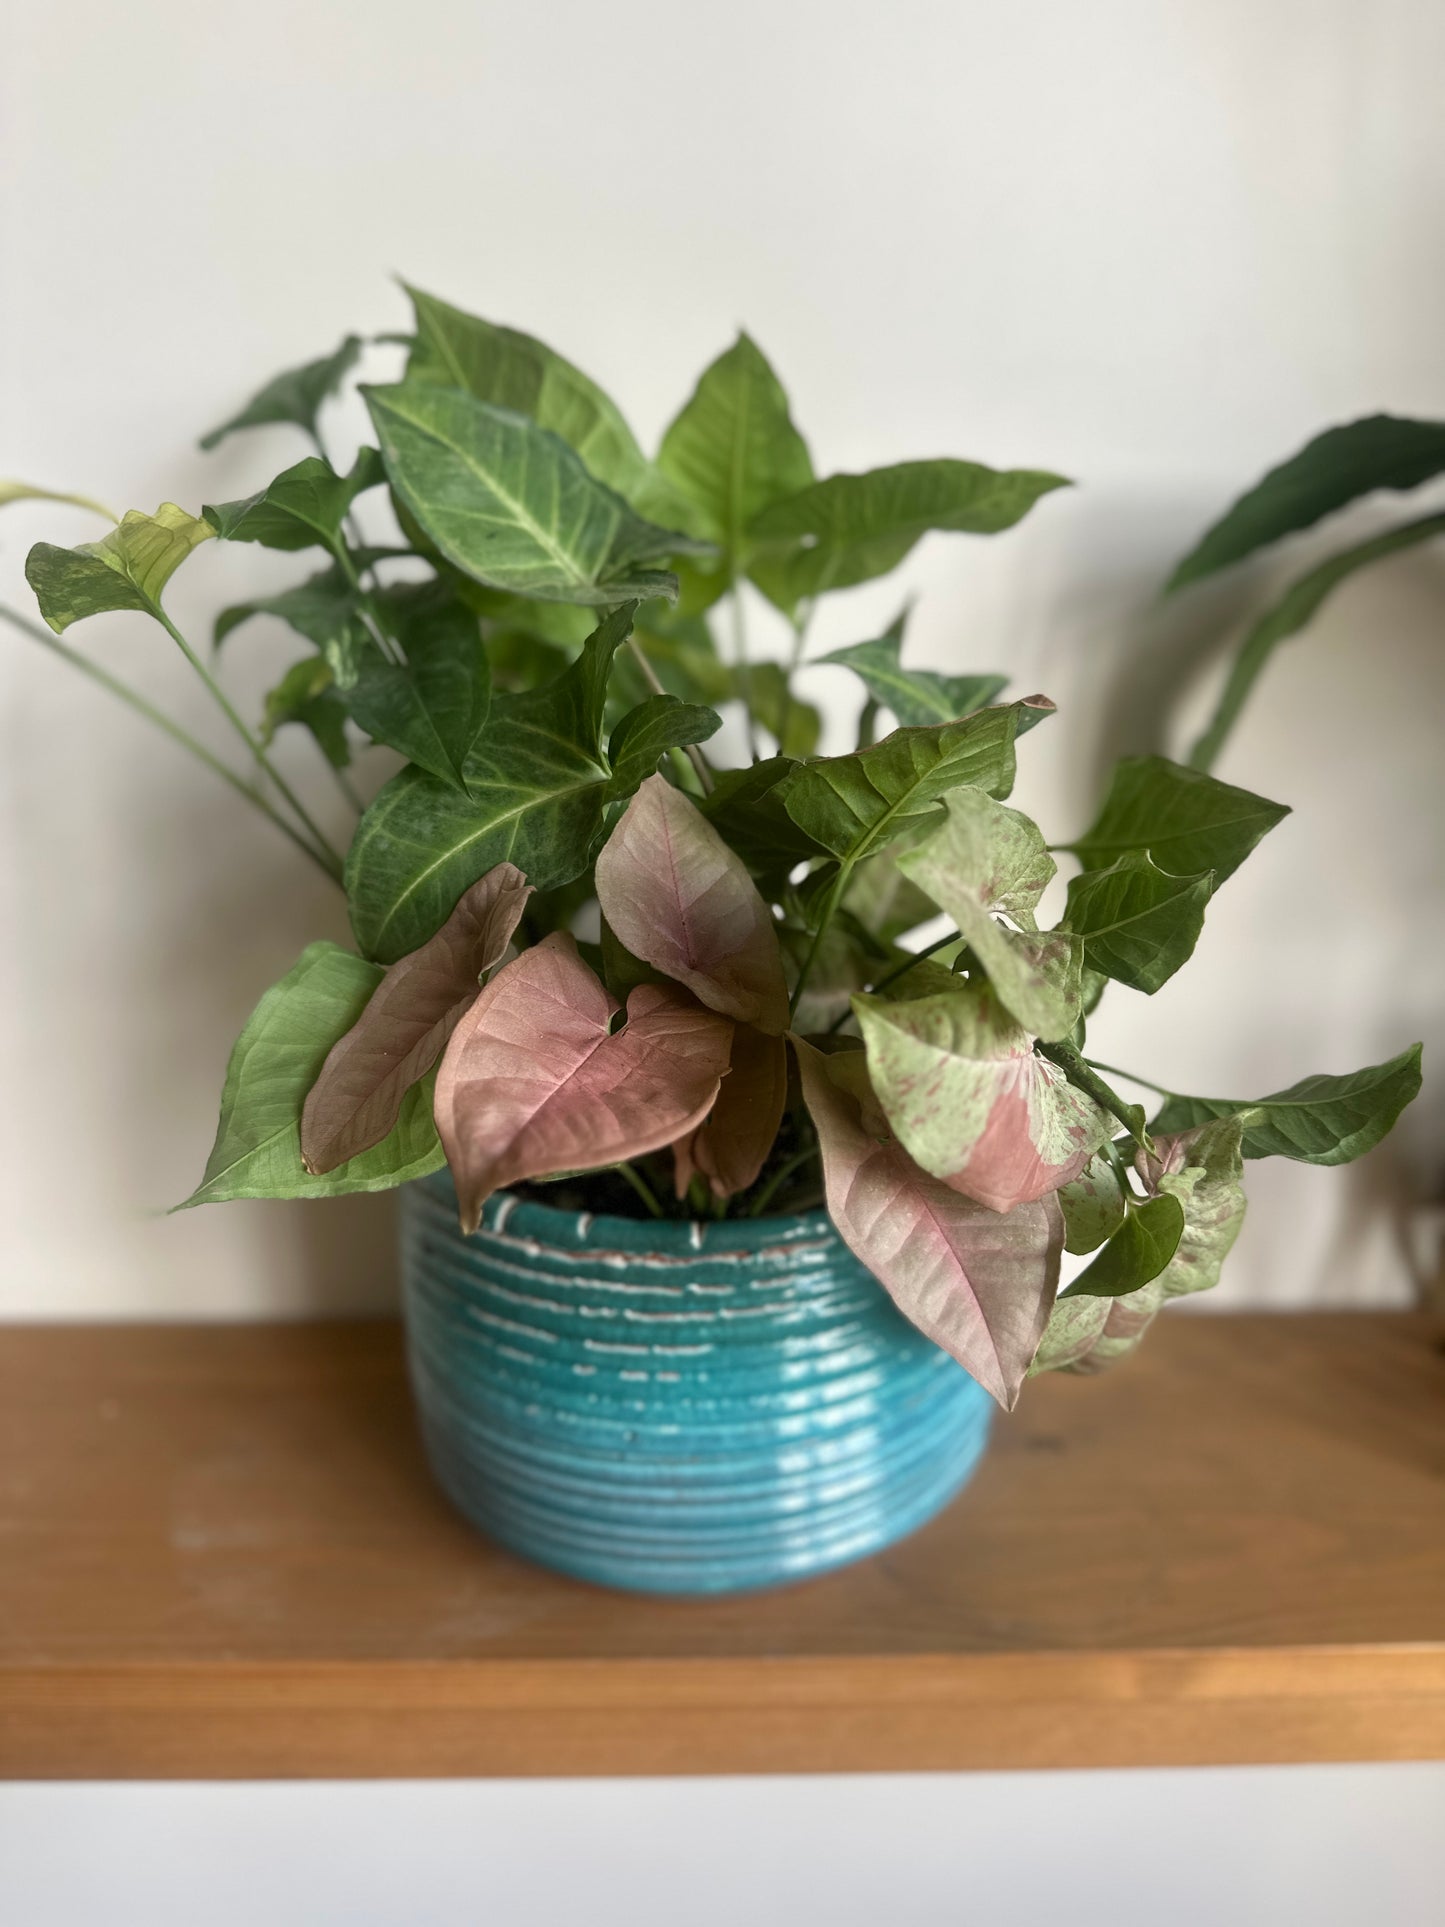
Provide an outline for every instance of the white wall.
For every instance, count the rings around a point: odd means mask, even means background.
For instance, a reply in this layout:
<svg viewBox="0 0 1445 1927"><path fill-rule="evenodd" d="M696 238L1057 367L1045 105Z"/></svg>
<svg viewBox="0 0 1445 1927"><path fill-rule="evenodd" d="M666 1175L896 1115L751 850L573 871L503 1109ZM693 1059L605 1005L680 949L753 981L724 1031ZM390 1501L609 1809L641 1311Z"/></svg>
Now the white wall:
<svg viewBox="0 0 1445 1927"><path fill-rule="evenodd" d="M1161 611L1152 598L1168 564L1233 492L1323 424L1378 408L1438 415L1444 407L1445 263L1438 246L1445 13L1431 0L1035 0L1012 6L788 0L683 6L264 0L223 12L75 1L9 10L0 57L0 469L137 507L240 495L303 452L281 429L199 456L193 440L275 369L324 351L348 328L395 328L406 316L388 270L551 338L612 388L650 439L739 321L768 347L824 469L940 452L1063 469L1082 485L997 542L932 539L896 581L837 600L815 647L862 638L915 587L917 661L1010 671L1065 712L1026 744L1020 795L1061 836L1082 826L1108 755L1158 739L1163 690L1183 662L1206 659L1265 572ZM8 1101L0 1127L0 1307L14 1315L227 1314L376 1304L390 1295L389 1205L234 1206L160 1218L200 1172L229 1043L256 996L315 934L343 935L340 907L262 823L35 647L1 640L0 1045ZM1441 556L1419 552L1357 586L1274 671L1221 772L1295 805L1295 814L1220 896L1195 965L1153 1002L1118 991L1093 1035L1102 1055L1206 1092L1249 1092L1375 1059L1438 1030ZM1264 1301L1404 1297L1399 1201L1438 1185L1445 1127L1438 1079L1396 1143L1349 1173L1255 1166L1253 1215L1224 1294ZM119 616L71 635L225 743L161 633ZM194 634L241 585L300 572L283 558L205 549L173 585L173 612ZM8 509L0 523L0 592L15 603L28 542L93 534L75 511ZM231 644L231 685L253 706L290 646L258 629Z"/></svg>

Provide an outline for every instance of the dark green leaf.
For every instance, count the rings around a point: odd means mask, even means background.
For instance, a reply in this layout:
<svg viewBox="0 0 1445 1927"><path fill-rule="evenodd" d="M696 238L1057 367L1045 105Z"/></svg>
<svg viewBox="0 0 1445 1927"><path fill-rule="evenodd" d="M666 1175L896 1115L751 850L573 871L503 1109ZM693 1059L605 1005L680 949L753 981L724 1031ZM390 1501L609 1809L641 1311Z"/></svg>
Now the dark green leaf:
<svg viewBox="0 0 1445 1927"><path fill-rule="evenodd" d="M26 575L47 624L59 635L72 623L94 614L125 610L156 614L165 584L194 548L212 536L211 527L171 503L163 503L153 516L130 510L113 531L95 543L66 550L47 543L33 545L26 560Z"/></svg>
<svg viewBox="0 0 1445 1927"><path fill-rule="evenodd" d="M322 651L358 628L358 592L339 565L334 563L305 581L279 593L228 607L217 616L213 632L213 644L216 648L237 628L259 615L271 615L286 623Z"/></svg>
<svg viewBox="0 0 1445 1927"><path fill-rule="evenodd" d="M1422 1048L1418 1043L1387 1062L1344 1075L1317 1074L1303 1079L1288 1089L1257 1100L1227 1100L1171 1096L1151 1125L1153 1134L1179 1132L1216 1118L1238 1115L1243 1119L1243 1154L1247 1159L1277 1155L1321 1166L1348 1163L1379 1144L1420 1089Z"/></svg>
<svg viewBox="0 0 1445 1927"><path fill-rule="evenodd" d="M1035 471L997 471L979 464L945 459L904 463L859 475L837 474L765 509L750 523L750 575L774 601L787 608L802 597L852 585L889 573L930 529L989 534L1015 525L1043 494L1068 484L1059 476Z"/></svg>
<svg viewBox="0 0 1445 1927"><path fill-rule="evenodd" d="M279 550L296 551L319 545L335 551L339 543L341 528L355 497L385 480L377 449L362 447L351 470L342 477L322 457L308 457L287 470L251 498L203 507L204 518L223 540L250 541Z"/></svg>
<svg viewBox="0 0 1445 1927"><path fill-rule="evenodd" d="M613 732L607 749L613 772L608 788L611 799L630 797L646 777L655 773L661 756L669 749L686 747L707 740L721 725L721 718L709 707L689 703L669 694L651 695L624 715Z"/></svg>
<svg viewBox="0 0 1445 1927"><path fill-rule="evenodd" d="M790 419L787 397L765 356L744 332L704 371L692 396L666 432L658 456L658 468L697 507L701 527L721 548L723 580L742 564L746 529L756 516L773 503L810 487L814 478L807 447Z"/></svg>
<svg viewBox="0 0 1445 1927"><path fill-rule="evenodd" d="M307 657L293 665L266 697L261 740L264 748L269 746L279 728L291 722L307 728L333 767L344 770L351 759L345 728L347 709L332 685L332 672L328 663L319 657Z"/></svg>
<svg viewBox="0 0 1445 1927"><path fill-rule="evenodd" d="M209 451L235 431L271 424L295 424L317 442L317 418L321 406L339 387L359 357L361 345L358 336L348 335L333 354L279 374L261 388L238 414L200 439L199 447Z"/></svg>
<svg viewBox="0 0 1445 1927"><path fill-rule="evenodd" d="M1178 565L1169 583L1171 590L1238 561L1256 549L1309 526L1361 496L1379 489L1409 491L1445 471L1445 424L1377 415L1325 431L1242 496Z"/></svg>
<svg viewBox="0 0 1445 1927"><path fill-rule="evenodd" d="M719 776L712 794L700 807L729 845L757 875L771 875L779 870L786 872L793 864L824 854L823 846L800 828L783 805L782 784L802 767L793 759L781 755Z"/></svg>
<svg viewBox="0 0 1445 1927"><path fill-rule="evenodd" d="M603 605L627 599L675 595L675 578L646 565L696 546L690 539L646 522L618 495L595 479L567 444L522 415L477 401L461 391L417 384L363 390L381 441L387 471L396 495L450 563L490 586L549 601Z"/></svg>
<svg viewBox="0 0 1445 1927"><path fill-rule="evenodd" d="M1089 969L1151 995L1192 956L1215 881L1213 873L1193 878L1174 876L1156 867L1146 851L1133 850L1106 869L1086 871L1070 881L1063 927L1084 938L1084 963Z"/></svg>
<svg viewBox="0 0 1445 1927"><path fill-rule="evenodd" d="M383 972L330 942L310 944L288 974L265 993L243 1029L228 1064L217 1136L202 1181L185 1206L241 1198L317 1198L389 1188L440 1168L444 1160L431 1115L430 1079L413 1087L403 1103L397 1124L383 1142L321 1177L309 1176L301 1162L299 1132L303 1103L332 1046L357 1022Z"/></svg>
<svg viewBox="0 0 1445 1927"><path fill-rule="evenodd" d="M1096 823L1074 847L1086 870L1105 869L1129 852L1147 852L1157 867L1175 876L1195 878L1213 870L1216 888L1225 881L1267 832L1289 813L1289 809L1158 756L1125 758L1116 766L1110 790Z"/></svg>
<svg viewBox="0 0 1445 1927"><path fill-rule="evenodd" d="M752 664L746 673L746 685L749 707L755 719L775 740L781 753L796 759L806 759L816 751L821 733L822 719L816 707L791 696L788 675L782 665L772 660Z"/></svg>
<svg viewBox="0 0 1445 1927"><path fill-rule="evenodd" d="M575 658L573 652L559 647L527 631L493 631L487 637L486 648L495 688L511 692L528 691L555 680Z"/></svg>
<svg viewBox="0 0 1445 1927"><path fill-rule="evenodd" d="M1307 626L1336 586L1363 567L1426 540L1445 535L1445 514L1436 514L1389 531L1325 561L1296 582L1246 636L1234 660L1212 720L1191 751L1190 765L1203 770L1212 767L1254 684L1278 645Z"/></svg>
<svg viewBox="0 0 1445 1927"><path fill-rule="evenodd" d="M948 676L928 670L904 670L900 657L907 615L906 609L881 638L835 650L818 660L849 667L859 676L875 702L890 709L901 725L921 725L957 719L993 702L1009 680L1003 675Z"/></svg>
<svg viewBox="0 0 1445 1927"><path fill-rule="evenodd" d="M1129 1209L1124 1221L1104 1245L1098 1256L1061 1296L1066 1299L1081 1297L1119 1297L1136 1291L1162 1274L1176 1253L1184 1231L1185 1211L1177 1197L1162 1195Z"/></svg>
<svg viewBox="0 0 1445 1927"><path fill-rule="evenodd" d="M534 600L530 597L490 588L444 562L440 563L459 599L485 620L491 630L525 632L566 651L569 659L573 658L597 623L597 608Z"/></svg>
<svg viewBox="0 0 1445 1927"><path fill-rule="evenodd" d="M448 916L465 888L501 861L511 860L538 890L551 889L582 873L604 825L605 806L616 795L601 745L601 725L612 657L627 635L636 605L628 604L604 618L579 657L555 682L533 691L496 697L475 756L470 795L462 795L420 769L404 770L381 790L359 823L347 862L346 883L353 927L363 952L388 963L425 942Z"/></svg>

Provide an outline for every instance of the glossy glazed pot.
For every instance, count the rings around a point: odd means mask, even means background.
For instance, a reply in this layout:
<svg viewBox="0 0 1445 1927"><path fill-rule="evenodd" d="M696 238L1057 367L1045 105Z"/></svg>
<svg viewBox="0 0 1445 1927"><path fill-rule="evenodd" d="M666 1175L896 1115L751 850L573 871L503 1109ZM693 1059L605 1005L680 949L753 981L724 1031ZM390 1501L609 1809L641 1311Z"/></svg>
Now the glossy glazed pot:
<svg viewBox="0 0 1445 1927"><path fill-rule="evenodd" d="M520 1554L571 1575L626 1590L694 1596L771 1587L847 1564L891 1544L933 1517L969 1478L985 1446L993 1402L964 1371L903 1319L821 1212L707 1224L591 1216L501 1194L489 1201L478 1233L462 1235L446 1173L408 1186L402 1194L404 1298L411 1374L427 1451L442 1487L471 1523Z"/></svg>

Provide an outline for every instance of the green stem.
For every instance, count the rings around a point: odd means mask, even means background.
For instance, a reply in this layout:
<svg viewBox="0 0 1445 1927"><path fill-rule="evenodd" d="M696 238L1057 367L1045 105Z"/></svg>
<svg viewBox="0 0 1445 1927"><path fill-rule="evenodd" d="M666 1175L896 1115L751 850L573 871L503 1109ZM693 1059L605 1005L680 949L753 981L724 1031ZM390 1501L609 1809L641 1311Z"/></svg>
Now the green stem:
<svg viewBox="0 0 1445 1927"><path fill-rule="evenodd" d="M345 798L359 814L364 813L366 805L344 770L330 764L328 758L328 765L332 770L338 787Z"/></svg>
<svg viewBox="0 0 1445 1927"><path fill-rule="evenodd" d="M778 750L783 753L786 733L794 701L792 679L801 663L815 603L811 600L804 605L801 621L795 621L792 648L784 679L783 695L778 722Z"/></svg>
<svg viewBox="0 0 1445 1927"><path fill-rule="evenodd" d="M1041 1040L1035 1045L1039 1054L1063 1070L1069 1081L1102 1108L1117 1118L1135 1142L1144 1148L1148 1148L1148 1139L1144 1127L1144 1114L1139 1106L1130 1106L1099 1077L1079 1053L1065 1042L1045 1042Z"/></svg>
<svg viewBox="0 0 1445 1927"><path fill-rule="evenodd" d="M741 587L735 574L730 583L730 596L734 653L744 705L746 741L750 760L754 763L760 761L752 705L751 671L748 653Z"/></svg>
<svg viewBox="0 0 1445 1927"><path fill-rule="evenodd" d="M854 865L852 859L845 859L840 862L838 875L825 896L818 925L806 954L790 999L790 1018L795 1017L802 994L815 963L823 940L837 911L850 879Z"/></svg>
<svg viewBox="0 0 1445 1927"><path fill-rule="evenodd" d="M275 768L258 740L243 720L210 672L158 603L151 602L152 611L189 661L260 768L269 778L314 841L334 879L340 883L343 873L342 859L300 800Z"/></svg>
<svg viewBox="0 0 1445 1927"><path fill-rule="evenodd" d="M1167 1098L1173 1097L1176 1093L1132 1071L1102 1063L1097 1060L1084 1059L1095 1070L1126 1079Z"/></svg>
<svg viewBox="0 0 1445 1927"><path fill-rule="evenodd" d="M649 688L655 695L664 695L668 693L642 648L635 635L629 635L627 646ZM686 753L697 776L705 796L711 794L714 786L712 772L699 747L695 744L686 746Z"/></svg>
<svg viewBox="0 0 1445 1927"><path fill-rule="evenodd" d="M613 1168L626 1180L642 1201L652 1217L660 1219L665 1215L662 1207L653 1191L640 1174L630 1163L624 1161L616 1164Z"/></svg>
<svg viewBox="0 0 1445 1927"><path fill-rule="evenodd" d="M749 1207L746 1215L752 1219L761 1216L784 1182L804 1164L818 1156L818 1146L812 1145L790 1157L767 1182Z"/></svg>
<svg viewBox="0 0 1445 1927"><path fill-rule="evenodd" d="M119 679L60 640L53 633L5 605L0 605L0 617L116 697L190 754L267 817L298 848L336 880L329 862L269 802L180 726Z"/></svg>
<svg viewBox="0 0 1445 1927"><path fill-rule="evenodd" d="M406 668L406 661L400 646L381 626L371 609L363 602L358 602L357 613L385 660L395 667ZM363 596L362 586L345 540L338 540L333 543L331 551L346 577L349 584L358 597Z"/></svg>

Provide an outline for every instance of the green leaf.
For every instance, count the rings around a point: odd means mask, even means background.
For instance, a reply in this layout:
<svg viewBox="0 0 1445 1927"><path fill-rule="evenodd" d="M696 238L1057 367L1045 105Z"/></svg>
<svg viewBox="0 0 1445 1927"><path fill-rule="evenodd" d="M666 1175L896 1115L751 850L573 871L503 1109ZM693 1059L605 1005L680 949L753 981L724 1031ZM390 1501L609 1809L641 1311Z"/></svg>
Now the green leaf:
<svg viewBox="0 0 1445 1927"><path fill-rule="evenodd" d="M630 797L646 778L656 772L660 757L669 749L681 748L707 740L721 727L721 718L709 707L685 702L669 694L652 695L626 713L612 733L607 750L613 773L608 787L610 799Z"/></svg>
<svg viewBox="0 0 1445 1927"><path fill-rule="evenodd" d="M319 1178L307 1174L300 1159L299 1130L303 1103L332 1046L358 1019L384 972L332 943L319 942L309 945L291 971L265 993L243 1029L228 1064L217 1136L200 1185L181 1207L240 1198L315 1198L386 1189L441 1168L444 1158L431 1116L430 1079L409 1091L396 1126L383 1142Z"/></svg>
<svg viewBox="0 0 1445 1927"><path fill-rule="evenodd" d="M1242 559L1256 549L1309 526L1361 496L1379 489L1409 491L1445 471L1445 424L1377 415L1325 431L1242 496L1178 565L1168 585L1171 590Z"/></svg>
<svg viewBox="0 0 1445 1927"><path fill-rule="evenodd" d="M112 523L118 520L110 510L90 497L81 494L52 490L13 480L0 480L0 508L19 501L39 500L71 505L90 510Z"/></svg>
<svg viewBox="0 0 1445 1927"><path fill-rule="evenodd" d="M1422 1045L1416 1044L1386 1062L1343 1075L1318 1074L1304 1078L1286 1090L1253 1101L1171 1096L1150 1125L1154 1134L1184 1131L1213 1119L1239 1115L1243 1121L1243 1156L1249 1159L1277 1155L1317 1165L1336 1165L1353 1161L1382 1141L1420 1089Z"/></svg>
<svg viewBox="0 0 1445 1927"><path fill-rule="evenodd" d="M555 682L530 692L497 696L475 755L469 795L460 794L424 771L407 768L382 788L359 823L347 861L346 882L353 928L362 951L387 963L420 946L440 927L467 886L503 860L514 862L538 891L568 882L585 868L604 826L605 807L617 796L600 741L611 659L628 634L636 605L628 604L606 616L578 658Z"/></svg>
<svg viewBox="0 0 1445 1927"><path fill-rule="evenodd" d="M1176 1139L1158 1138L1153 1157L1141 1151L1134 1161L1151 1194L1177 1198L1185 1214L1184 1232L1177 1250L1159 1280L1165 1298L1211 1289L1218 1281L1224 1261L1242 1228L1246 1207L1242 1184L1242 1120L1235 1117L1211 1122Z"/></svg>
<svg viewBox="0 0 1445 1927"><path fill-rule="evenodd" d="M1173 876L1155 865L1147 851L1133 850L1106 869L1086 871L1070 881L1063 927L1082 937L1085 967L1150 995L1155 992L1192 956L1216 880L1212 872L1195 878Z"/></svg>
<svg viewBox="0 0 1445 1927"><path fill-rule="evenodd" d="M1191 751L1190 764L1197 769L1210 769L1237 719L1252 688L1278 645L1305 627L1335 588L1359 569L1423 541L1445 534L1445 514L1437 514L1406 524L1349 549L1323 562L1295 583L1249 632L1237 652L1212 720Z"/></svg>
<svg viewBox="0 0 1445 1927"><path fill-rule="evenodd" d="M1113 1163L1105 1156L1095 1155L1077 1179L1061 1187L1057 1194L1065 1222L1065 1250L1074 1256L1092 1252L1110 1238L1123 1222L1126 1208L1124 1191Z"/></svg>
<svg viewBox="0 0 1445 1927"><path fill-rule="evenodd" d="M218 648L233 631L259 615L271 615L284 622L322 650L357 627L357 592L339 566L334 564L301 583L271 596L228 606L216 618L213 630L213 647Z"/></svg>
<svg viewBox="0 0 1445 1927"><path fill-rule="evenodd" d="M99 613L127 610L157 614L162 591L178 567L199 544L211 538L212 528L172 503L163 503L153 515L128 511L114 530L97 542L66 550L47 543L34 544L26 560L26 574L47 624L59 635L74 622Z"/></svg>
<svg viewBox="0 0 1445 1927"><path fill-rule="evenodd" d="M737 697L738 691L733 668L722 661L705 618L681 616L656 600L641 607L634 628L634 639L667 692L689 701L713 706ZM634 703L642 700L650 689L636 663L626 653L618 659L612 690Z"/></svg>
<svg viewBox="0 0 1445 1927"><path fill-rule="evenodd" d="M808 488L815 478L807 447L791 420L786 394L764 355L744 332L704 371L692 395L666 432L658 456L658 468L699 510L701 527L722 549L722 586L744 564L747 527L759 513L776 502Z"/></svg>
<svg viewBox="0 0 1445 1927"><path fill-rule="evenodd" d="M594 476L647 515L675 513L679 505L641 449L617 407L587 375L531 335L474 316L408 285L416 317L416 335L407 370L407 383L429 383L460 389L480 401L527 417L568 444Z"/></svg>
<svg viewBox="0 0 1445 1927"><path fill-rule="evenodd" d="M817 707L790 696L789 675L780 663L765 661L750 666L745 675L749 706L755 719L775 739L782 754L798 759L808 758L815 752L821 734L822 719Z"/></svg>
<svg viewBox="0 0 1445 1927"><path fill-rule="evenodd" d="M948 676L931 671L902 669L900 658L907 616L906 609L882 637L833 651L817 660L851 668L860 678L874 701L890 709L901 725L922 725L957 719L993 702L1009 680L1005 675Z"/></svg>
<svg viewBox="0 0 1445 1927"><path fill-rule="evenodd" d="M1156 755L1122 759L1116 766L1108 795L1094 825L1073 847L1086 870L1106 869L1128 852L1146 852L1157 867L1176 877L1196 878L1212 870L1216 888L1231 875L1264 835L1290 812L1287 808Z"/></svg>
<svg viewBox="0 0 1445 1927"><path fill-rule="evenodd" d="M901 727L870 748L793 767L778 783L777 794L789 817L814 843L849 865L873 854L903 834L938 817L937 801L949 790L970 784L997 796L1007 795L1014 780L1014 739L1025 703L984 709L958 721L924 727Z"/></svg>
<svg viewBox="0 0 1445 1927"><path fill-rule="evenodd" d="M485 584L544 600L597 605L676 594L676 579L646 565L699 546L689 538L642 520L621 497L595 479L567 444L523 415L482 403L459 391L413 384L362 390L370 407L393 490L449 562Z"/></svg>
<svg viewBox="0 0 1445 1927"><path fill-rule="evenodd" d="M1177 1197L1162 1195L1131 1208L1092 1263L1061 1295L1066 1299L1085 1296L1113 1298L1135 1292L1161 1275L1174 1257L1184 1232L1186 1211Z"/></svg>
<svg viewBox="0 0 1445 1927"><path fill-rule="evenodd" d="M359 337L349 334L332 354L277 375L260 389L238 414L200 439L199 447L209 451L235 431L273 424L295 424L318 442L317 419L321 405L336 391L359 357L361 346Z"/></svg>
<svg viewBox="0 0 1445 1927"><path fill-rule="evenodd" d="M343 770L352 760L345 730L347 709L333 687L330 664L318 657L307 657L293 665L266 697L261 738L263 747L269 747L278 729L291 722L308 729L333 767Z"/></svg>
<svg viewBox="0 0 1445 1927"><path fill-rule="evenodd" d="M489 625L489 631L524 632L564 650L571 660L597 623L597 608L541 601L488 587L443 561L442 565L457 596Z"/></svg>
<svg viewBox="0 0 1445 1927"><path fill-rule="evenodd" d="M344 521L356 496L385 480L377 449L362 447L350 472L341 477L323 457L308 457L289 468L254 496L229 503L203 506L203 517L221 539L254 542L278 550L297 551L318 545L336 551Z"/></svg>
<svg viewBox="0 0 1445 1927"><path fill-rule="evenodd" d="M1060 476L1034 471L997 471L980 464L943 459L904 463L859 475L837 474L765 509L750 524L751 558L748 572L772 600L787 608L802 597L849 586L890 573L928 530L992 533L1014 526L1043 494L1068 484Z"/></svg>
<svg viewBox="0 0 1445 1927"><path fill-rule="evenodd" d="M1038 829L1028 817L992 800L982 789L959 788L944 797L944 815L936 831L897 858L898 868L925 891L955 923L987 974L1001 1004L1032 1034L1052 1041L1069 1036L1080 1014L1080 942L1068 933L1038 931L1035 915L1040 898L1057 870ZM1006 916L1015 928L1007 930L997 918Z"/></svg>
<svg viewBox="0 0 1445 1927"><path fill-rule="evenodd" d="M700 807L719 833L757 876L788 871L795 863L825 854L823 846L798 826L786 807L782 796L785 782L804 766L782 755L722 774Z"/></svg>
<svg viewBox="0 0 1445 1927"><path fill-rule="evenodd" d="M843 896L841 910L852 915L866 931L888 945L938 914L935 904L886 854L858 866Z"/></svg>

